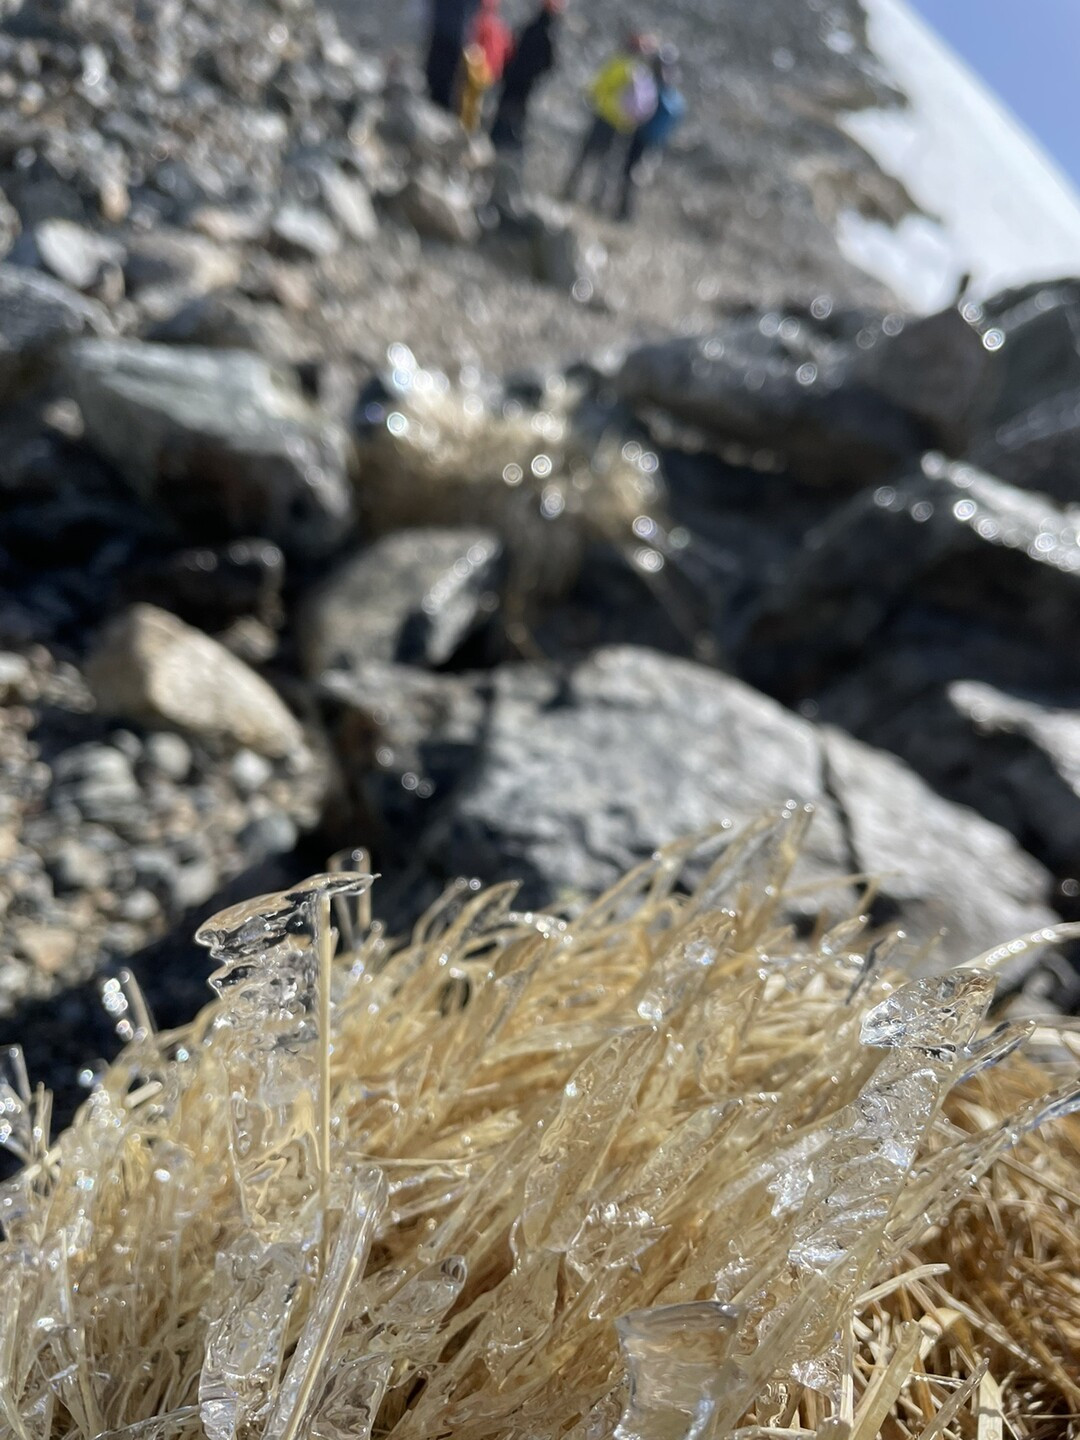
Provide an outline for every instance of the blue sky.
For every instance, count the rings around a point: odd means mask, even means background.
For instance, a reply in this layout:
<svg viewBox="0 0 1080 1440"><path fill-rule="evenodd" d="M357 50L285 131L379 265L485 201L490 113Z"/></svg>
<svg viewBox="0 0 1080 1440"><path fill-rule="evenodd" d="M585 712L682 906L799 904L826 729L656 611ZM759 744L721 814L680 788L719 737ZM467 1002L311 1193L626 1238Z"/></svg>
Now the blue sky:
<svg viewBox="0 0 1080 1440"><path fill-rule="evenodd" d="M914 6L981 77L1080 187L1080 0L911 0Z"/></svg>

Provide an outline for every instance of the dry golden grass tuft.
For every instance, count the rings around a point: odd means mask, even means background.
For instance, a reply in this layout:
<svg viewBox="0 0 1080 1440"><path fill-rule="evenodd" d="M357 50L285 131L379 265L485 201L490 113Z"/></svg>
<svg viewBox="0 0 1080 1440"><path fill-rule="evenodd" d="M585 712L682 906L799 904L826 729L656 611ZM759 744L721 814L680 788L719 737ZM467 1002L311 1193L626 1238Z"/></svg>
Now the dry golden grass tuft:
<svg viewBox="0 0 1080 1440"><path fill-rule="evenodd" d="M1058 1437L1080 1433L1080 1123L1070 1035L1056 1036L1060 1063L1024 1057L1032 1026L987 1027L993 961L907 982L858 918L822 925L805 941L784 925L784 887L806 817L793 810L741 833L669 848L571 922L513 911L513 889L459 886L398 946L367 924L364 876L329 876L216 917L202 935L219 957L218 997L183 1034L155 1035L134 991L113 988L109 1000L132 1040L67 1132L49 1145L45 1097L32 1098L14 1060L0 1115L27 1164L0 1198L0 1434L21 1440L347 1437L674 1440L678 1437ZM690 895L677 889L686 860L711 846L716 859Z"/></svg>

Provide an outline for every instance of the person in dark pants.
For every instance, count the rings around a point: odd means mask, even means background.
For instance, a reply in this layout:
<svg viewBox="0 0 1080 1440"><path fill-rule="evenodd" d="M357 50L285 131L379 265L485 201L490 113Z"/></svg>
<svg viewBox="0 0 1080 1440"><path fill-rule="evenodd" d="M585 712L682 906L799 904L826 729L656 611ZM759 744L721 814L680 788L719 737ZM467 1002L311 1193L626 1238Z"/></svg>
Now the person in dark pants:
<svg viewBox="0 0 1080 1440"><path fill-rule="evenodd" d="M662 151L685 116L686 102L677 85L676 64L678 57L674 47L665 44L655 58L653 67L657 92L657 104L652 116L634 131L628 143L623 169L621 197L616 213L619 219L626 220L631 217L636 190L640 182L643 164L647 157Z"/></svg>
<svg viewBox="0 0 1080 1440"><path fill-rule="evenodd" d="M429 96L437 104L450 111L457 111L457 79L469 30L479 5L479 0L432 0L431 29L425 72Z"/></svg>
<svg viewBox="0 0 1080 1440"><path fill-rule="evenodd" d="M491 140L498 150L521 150L524 146L528 105L535 86L556 64L556 36L559 18L565 9L565 0L543 0L540 10L516 37L514 51L505 69L499 101L491 132Z"/></svg>
<svg viewBox="0 0 1080 1440"><path fill-rule="evenodd" d="M588 94L593 118L564 185L563 199L575 199L584 171L591 161L595 166L593 205L601 209L612 179L618 179L618 170L610 165L609 157L621 135L628 143L635 130L652 116L656 107L656 86L651 63L656 47L653 37L634 34L630 35L624 48L609 59L593 79Z"/></svg>

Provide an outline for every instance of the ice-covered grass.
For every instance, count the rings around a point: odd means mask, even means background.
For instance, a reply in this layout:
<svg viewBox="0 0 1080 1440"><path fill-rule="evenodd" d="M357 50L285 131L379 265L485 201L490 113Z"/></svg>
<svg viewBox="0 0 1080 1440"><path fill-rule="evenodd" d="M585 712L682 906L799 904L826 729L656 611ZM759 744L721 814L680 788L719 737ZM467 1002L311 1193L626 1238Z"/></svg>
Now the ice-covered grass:
<svg viewBox="0 0 1080 1440"><path fill-rule="evenodd" d="M803 940L784 924L786 882L807 816L795 809L743 831L670 847L570 922L513 910L513 889L458 886L398 945L368 924L365 876L343 872L223 913L202 931L220 963L214 1001L184 1033L155 1034L134 990L113 986L108 999L130 1042L65 1134L48 1142L46 1098L31 1095L15 1056L0 1101L0 1128L26 1165L0 1197L0 1434L29 1440L407 1437L796 1437L1064 1436L1080 1410L1080 1296L1078 1079L1067 1032L1054 1038L1061 1068L1032 1024L989 1026L993 957L930 980L906 981L859 917L825 919ZM688 894L680 884L688 859L712 865Z"/></svg>

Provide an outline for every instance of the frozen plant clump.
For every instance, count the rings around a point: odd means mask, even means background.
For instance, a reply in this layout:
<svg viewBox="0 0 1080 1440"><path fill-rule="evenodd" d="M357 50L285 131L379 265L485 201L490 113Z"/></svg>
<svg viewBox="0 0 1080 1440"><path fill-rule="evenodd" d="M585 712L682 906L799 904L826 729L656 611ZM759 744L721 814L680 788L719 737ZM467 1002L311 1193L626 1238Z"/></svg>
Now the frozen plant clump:
<svg viewBox="0 0 1080 1440"><path fill-rule="evenodd" d="M0 1434L22 1440L432 1440L682 1440L1058 1437L1075 1433L1080 1404L1077 1196L1080 1183L1080 1086L1067 1023L1049 1040L1032 1022L990 1026L994 956L931 979L907 981L860 916L822 918L808 939L784 926L784 892L808 817L793 806L742 831L695 838L663 850L572 921L514 910L514 888L458 884L398 943L369 921L365 862L215 916L199 934L218 959L214 1001L182 1033L156 1033L131 983L113 997L130 1041L65 1133L49 1142L47 1095L34 1093L15 1053L0 1085L0 1133L23 1167L0 1195ZM690 894L680 884L687 860L709 869Z"/></svg>

